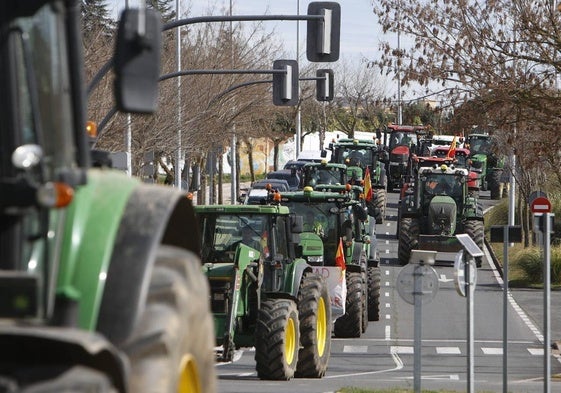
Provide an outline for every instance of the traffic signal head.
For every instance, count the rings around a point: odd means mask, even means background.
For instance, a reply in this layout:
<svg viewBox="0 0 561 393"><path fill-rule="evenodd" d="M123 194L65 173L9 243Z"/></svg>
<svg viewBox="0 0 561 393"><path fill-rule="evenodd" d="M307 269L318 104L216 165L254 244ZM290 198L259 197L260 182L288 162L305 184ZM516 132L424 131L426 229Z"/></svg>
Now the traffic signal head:
<svg viewBox="0 0 561 393"><path fill-rule="evenodd" d="M275 60L273 64L273 70L281 70L285 72L278 72L273 74L273 104L279 106L294 106L298 104L299 96L299 77L298 64L296 60Z"/></svg>
<svg viewBox="0 0 561 393"><path fill-rule="evenodd" d="M340 44L340 26L341 12L340 5L335 2L311 2L308 7L308 15L318 15L323 17L323 20L308 20L307 25L307 59L312 62L333 62L339 60Z"/></svg>
<svg viewBox="0 0 561 393"><path fill-rule="evenodd" d="M316 71L316 97L317 101L332 101L334 93L334 75L333 70L329 69L320 69Z"/></svg>

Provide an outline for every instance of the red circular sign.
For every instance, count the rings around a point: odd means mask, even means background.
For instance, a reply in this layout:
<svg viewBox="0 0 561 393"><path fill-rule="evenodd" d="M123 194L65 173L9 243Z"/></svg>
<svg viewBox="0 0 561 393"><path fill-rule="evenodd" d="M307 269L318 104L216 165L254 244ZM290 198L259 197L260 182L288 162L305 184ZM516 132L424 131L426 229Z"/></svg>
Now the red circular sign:
<svg viewBox="0 0 561 393"><path fill-rule="evenodd" d="M543 197L537 197L532 201L531 205L531 209L533 213L550 213L551 211L551 204L549 200L547 198Z"/></svg>

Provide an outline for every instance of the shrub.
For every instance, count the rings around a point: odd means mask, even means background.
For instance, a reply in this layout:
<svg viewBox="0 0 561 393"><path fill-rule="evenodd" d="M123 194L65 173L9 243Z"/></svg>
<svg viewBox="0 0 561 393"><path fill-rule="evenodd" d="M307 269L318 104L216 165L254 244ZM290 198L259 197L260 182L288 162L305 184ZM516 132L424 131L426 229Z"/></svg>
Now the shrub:
<svg viewBox="0 0 561 393"><path fill-rule="evenodd" d="M530 283L538 283L543 282L542 267L542 259L541 250L536 247L531 247L529 248L523 248L516 252L510 258L510 262L514 267L523 271L526 280Z"/></svg>

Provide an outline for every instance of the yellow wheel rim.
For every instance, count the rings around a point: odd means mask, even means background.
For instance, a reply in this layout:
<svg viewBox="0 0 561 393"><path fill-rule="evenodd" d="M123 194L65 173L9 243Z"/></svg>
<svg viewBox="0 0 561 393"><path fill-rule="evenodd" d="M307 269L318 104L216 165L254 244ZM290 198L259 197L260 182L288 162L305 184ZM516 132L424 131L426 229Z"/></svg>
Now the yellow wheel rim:
<svg viewBox="0 0 561 393"><path fill-rule="evenodd" d="M194 357L191 354L183 356L180 367L180 371L178 387L178 393L202 393L201 386L197 363Z"/></svg>
<svg viewBox="0 0 561 393"><path fill-rule="evenodd" d="M292 317L290 317L287 322L285 336L285 357L287 364L291 364L294 360L296 348L296 334L295 325L294 321Z"/></svg>
<svg viewBox="0 0 561 393"><path fill-rule="evenodd" d="M316 333L318 353L320 357L323 356L325 350L327 338L327 322L326 320L327 316L325 303L323 297L319 298L317 312L318 310L317 320L317 324Z"/></svg>

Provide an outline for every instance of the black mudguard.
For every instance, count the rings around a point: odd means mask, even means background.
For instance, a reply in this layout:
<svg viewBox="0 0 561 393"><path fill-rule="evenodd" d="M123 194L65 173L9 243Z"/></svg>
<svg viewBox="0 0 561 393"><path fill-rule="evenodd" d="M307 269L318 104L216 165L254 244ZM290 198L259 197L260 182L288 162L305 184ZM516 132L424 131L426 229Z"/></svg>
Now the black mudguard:
<svg viewBox="0 0 561 393"><path fill-rule="evenodd" d="M132 193L128 202L119 227L109 268L98 319L97 330L118 346L122 344L129 336L141 311L143 310L148 290L151 272L157 249L162 244L172 245L189 250L200 256L200 238L198 233L196 219L191 202L184 194L174 188L142 184Z"/></svg>

